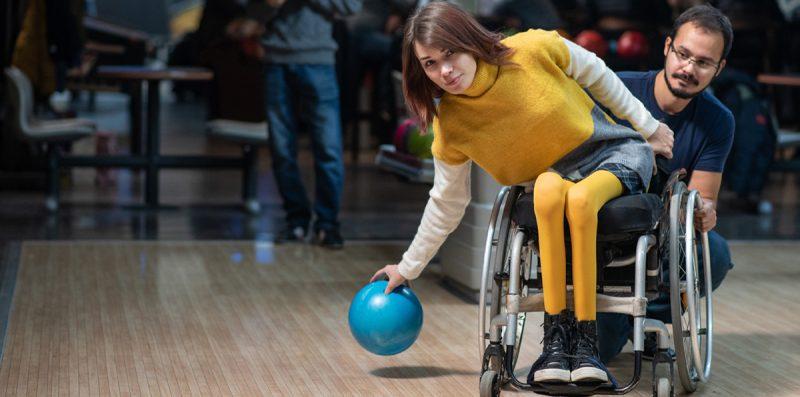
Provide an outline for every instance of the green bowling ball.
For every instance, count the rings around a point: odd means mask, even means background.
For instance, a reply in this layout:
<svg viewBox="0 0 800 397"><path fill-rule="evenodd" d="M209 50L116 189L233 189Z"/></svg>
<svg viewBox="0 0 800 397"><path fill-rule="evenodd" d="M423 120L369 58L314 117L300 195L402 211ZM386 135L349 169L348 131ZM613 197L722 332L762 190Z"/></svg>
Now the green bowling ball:
<svg viewBox="0 0 800 397"><path fill-rule="evenodd" d="M426 159L432 158L431 148L434 138L432 127L429 127L427 133L422 134L419 127L415 126L407 133L407 142L406 146L409 153L419 158Z"/></svg>

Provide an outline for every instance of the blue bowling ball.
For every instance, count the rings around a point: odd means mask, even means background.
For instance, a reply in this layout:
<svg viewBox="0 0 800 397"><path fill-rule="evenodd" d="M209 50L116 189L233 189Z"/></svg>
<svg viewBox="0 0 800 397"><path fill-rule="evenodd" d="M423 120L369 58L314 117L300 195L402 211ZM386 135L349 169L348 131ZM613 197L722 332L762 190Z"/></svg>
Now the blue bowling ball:
<svg viewBox="0 0 800 397"><path fill-rule="evenodd" d="M389 295L383 294L388 282L383 280L373 282L367 285L356 294L351 303L349 310L349 325L352 334L361 346L372 353L380 355L392 355L400 353L412 345L419 335L423 322L423 313L421 304L415 294L405 285L398 287Z"/></svg>

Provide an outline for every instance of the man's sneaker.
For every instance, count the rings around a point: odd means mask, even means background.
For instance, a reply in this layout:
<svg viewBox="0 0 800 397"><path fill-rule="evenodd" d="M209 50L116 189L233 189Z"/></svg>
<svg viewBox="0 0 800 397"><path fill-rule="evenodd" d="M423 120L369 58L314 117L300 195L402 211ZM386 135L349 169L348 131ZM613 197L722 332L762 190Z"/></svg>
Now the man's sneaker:
<svg viewBox="0 0 800 397"><path fill-rule="evenodd" d="M531 383L568 383L570 380L570 364L568 355L570 343L569 339L571 323L569 311L565 310L557 315L552 315L545 313L544 324L544 337L542 343L542 353L532 367L528 382Z"/></svg>
<svg viewBox="0 0 800 397"><path fill-rule="evenodd" d="M320 245L325 248L332 249L343 249L344 241L340 233L339 229L322 229L317 232L317 240Z"/></svg>
<svg viewBox="0 0 800 397"><path fill-rule="evenodd" d="M306 237L306 229L301 226L289 226L279 234L276 239L276 243L295 242L301 242L305 241Z"/></svg>
<svg viewBox="0 0 800 397"><path fill-rule="evenodd" d="M605 383L609 381L607 370L600 360L597 345L597 332L596 321L577 321L576 334L575 350L572 356L571 365L572 370L571 375L571 381L578 383Z"/></svg>

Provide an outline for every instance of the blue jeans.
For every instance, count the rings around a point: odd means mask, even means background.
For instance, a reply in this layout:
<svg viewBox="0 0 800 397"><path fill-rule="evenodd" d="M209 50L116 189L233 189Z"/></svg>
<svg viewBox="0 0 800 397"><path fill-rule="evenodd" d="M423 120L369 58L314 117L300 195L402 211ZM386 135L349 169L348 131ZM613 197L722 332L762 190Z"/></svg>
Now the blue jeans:
<svg viewBox="0 0 800 397"><path fill-rule="evenodd" d="M606 364L619 353L627 342L633 330L631 317L623 314L609 313L597 313L598 339L600 358ZM708 233L711 264L712 290L718 288L729 270L733 268L728 245L724 238L714 231ZM668 293L662 293L659 297L648 302L646 318L658 319L665 323L671 323L671 310ZM702 263L702 255L698 250L700 263ZM701 284L704 277L701 271Z"/></svg>
<svg viewBox="0 0 800 397"><path fill-rule="evenodd" d="M266 94L267 120L270 130L270 146L273 170L282 199L288 225L292 227L300 226L307 228L311 219L311 208L297 163L297 139L300 127L310 133L313 149L316 191L313 211L316 216L315 230L330 230L339 228L338 216L344 179L344 173L339 90L334 65L270 64L266 68Z"/></svg>

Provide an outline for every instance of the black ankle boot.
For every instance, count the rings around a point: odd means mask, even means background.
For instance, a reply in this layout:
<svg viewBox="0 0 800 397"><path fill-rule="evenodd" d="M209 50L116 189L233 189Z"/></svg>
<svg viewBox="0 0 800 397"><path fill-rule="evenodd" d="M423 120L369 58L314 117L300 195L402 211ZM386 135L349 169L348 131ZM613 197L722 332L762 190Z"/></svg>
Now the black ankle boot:
<svg viewBox="0 0 800 397"><path fill-rule="evenodd" d="M545 312L544 327L544 337L542 343L543 349L542 353L533 366L529 375L528 382L532 384L540 382L551 383L568 383L570 380L570 364L568 355L570 343L569 337L572 332L572 323L570 314L566 309L557 315L550 315Z"/></svg>
<svg viewBox="0 0 800 397"><path fill-rule="evenodd" d="M600 360L597 345L597 330L596 321L578 321L576 329L576 339L574 345L574 351L571 361L571 381L590 383L600 382L604 383L609 381L607 370Z"/></svg>

